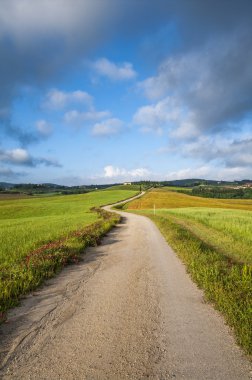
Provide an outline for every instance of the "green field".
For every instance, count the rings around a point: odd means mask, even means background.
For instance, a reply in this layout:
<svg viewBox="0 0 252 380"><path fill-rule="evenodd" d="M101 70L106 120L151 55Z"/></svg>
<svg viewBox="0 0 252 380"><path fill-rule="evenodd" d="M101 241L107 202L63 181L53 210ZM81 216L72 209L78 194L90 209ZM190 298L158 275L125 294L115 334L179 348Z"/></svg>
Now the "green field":
<svg viewBox="0 0 252 380"><path fill-rule="evenodd" d="M164 236L177 254L185 264L194 281L204 290L206 299L213 303L217 309L222 312L230 326L234 329L238 342L248 353L252 354L252 224L252 200L220 199L210 199L197 197L165 190L155 189L146 193L143 197L126 204L124 208L130 211L148 216L155 222Z"/></svg>
<svg viewBox="0 0 252 380"><path fill-rule="evenodd" d="M6 200L0 200L0 312L15 303L20 294L41 283L43 277L48 277L53 274L66 258L83 249L87 242L86 232L90 234L102 232L108 228L109 223L108 216L105 224L99 214L92 212L90 208L113 203L133 196L138 192L131 190L112 190L108 191L97 191L85 194L41 198ZM75 231L85 231L85 244L70 235ZM41 246L45 246L42 253L37 252L32 256L41 259L37 266L29 259L34 251L39 250ZM61 240L60 244L52 245L56 240ZM95 228L90 230L84 228L91 225ZM64 240L68 235L67 248ZM29 269L26 265L29 260ZM61 262L57 263L60 258Z"/></svg>
<svg viewBox="0 0 252 380"><path fill-rule="evenodd" d="M162 190L169 191L178 191L178 192L180 191L188 193L191 193L192 192L192 188L190 187L186 187L170 186L166 186L162 187Z"/></svg>
<svg viewBox="0 0 252 380"><path fill-rule="evenodd" d="M233 260L242 263L252 264L252 211L247 211L224 209L198 208L163 209L156 209L156 215L165 218L169 218L183 226L189 230L203 241L208 244L214 247ZM148 215L153 215L153 210L143 210Z"/></svg>
<svg viewBox="0 0 252 380"><path fill-rule="evenodd" d="M105 190L128 190L135 191L139 192L140 190L140 185L133 184L131 185L115 185L108 188Z"/></svg>
<svg viewBox="0 0 252 380"><path fill-rule="evenodd" d="M61 196L37 199L27 199L0 201L0 265L16 262L30 251L49 241L52 241L74 230L78 229L96 221L98 216L89 210L92 207L97 207L101 205L108 204L133 196L136 192L129 190L112 190L108 191L100 191L77 195Z"/></svg>

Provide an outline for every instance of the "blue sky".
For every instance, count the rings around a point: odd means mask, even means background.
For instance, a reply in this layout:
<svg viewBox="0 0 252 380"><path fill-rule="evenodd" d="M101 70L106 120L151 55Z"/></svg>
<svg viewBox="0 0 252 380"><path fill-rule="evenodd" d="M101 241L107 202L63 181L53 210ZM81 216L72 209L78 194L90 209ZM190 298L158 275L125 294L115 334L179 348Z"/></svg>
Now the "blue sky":
<svg viewBox="0 0 252 380"><path fill-rule="evenodd" d="M108 183L139 180L168 180L186 178L202 178L230 180L252 178L252 4L250 0L205 0L116 0L40 0L33 2L26 0L0 0L0 181L17 182L50 182L69 185Z"/></svg>

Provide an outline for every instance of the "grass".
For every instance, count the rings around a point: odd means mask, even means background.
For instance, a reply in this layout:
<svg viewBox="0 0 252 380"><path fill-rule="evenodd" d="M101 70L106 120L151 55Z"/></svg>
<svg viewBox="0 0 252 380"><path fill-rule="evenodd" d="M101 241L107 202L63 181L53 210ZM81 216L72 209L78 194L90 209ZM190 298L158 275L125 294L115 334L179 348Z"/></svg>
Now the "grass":
<svg viewBox="0 0 252 380"><path fill-rule="evenodd" d="M14 263L21 259L24 255L49 241L52 241L71 232L94 222L98 219L97 215L90 211L91 208L125 199L134 195L135 191L128 191L113 190L109 191L100 191L77 195L71 195L48 198L41 198L0 201L0 265L7 263Z"/></svg>
<svg viewBox="0 0 252 380"><path fill-rule="evenodd" d="M165 186L161 188L163 189L161 190L170 191L181 191L185 192L190 193L192 192L192 188L190 187L186 187L170 186Z"/></svg>
<svg viewBox="0 0 252 380"><path fill-rule="evenodd" d="M252 355L252 226L251 201L245 200L238 202L234 200L222 200L199 198L176 193L155 190L145 194L141 199L132 201L125 206L130 211L149 216L156 224L174 250L186 265L188 271L193 279L204 291L206 299L213 303L217 309L221 311L229 325L233 328L238 342L247 352ZM154 216L153 207L154 201L156 206L156 213ZM203 200L203 204L199 201Z"/></svg>
<svg viewBox="0 0 252 380"><path fill-rule="evenodd" d="M133 184L131 185L115 185L108 188L105 190L130 190L139 192L140 190L140 185Z"/></svg>
<svg viewBox="0 0 252 380"><path fill-rule="evenodd" d="M226 256L235 261L252 265L252 212L250 211L225 209L197 208L183 208L177 209L164 210L160 209L156 211L156 214L165 217L169 217L189 230L203 241L222 252Z"/></svg>
<svg viewBox="0 0 252 380"><path fill-rule="evenodd" d="M23 194L13 193L0 193L0 203L3 200L20 199L31 198L31 196Z"/></svg>
<svg viewBox="0 0 252 380"><path fill-rule="evenodd" d="M0 202L0 313L4 313L8 308L16 304L20 296L39 285L44 279L52 275L68 262L76 260L78 255L89 243L93 243L110 228L114 225L119 217L101 212L96 213L89 209L108 204L134 196L137 192L128 190L112 190L110 191L100 191L78 195L72 195L49 198L6 200Z"/></svg>
<svg viewBox="0 0 252 380"><path fill-rule="evenodd" d="M197 207L220 208L236 209L247 210L252 210L252 199L211 199L193 196L182 193L178 193L174 191L170 191L161 189L154 189L154 190L147 192L144 197L135 200L131 202L128 206L129 209L151 209L155 205L156 208L168 208L166 209L174 208Z"/></svg>

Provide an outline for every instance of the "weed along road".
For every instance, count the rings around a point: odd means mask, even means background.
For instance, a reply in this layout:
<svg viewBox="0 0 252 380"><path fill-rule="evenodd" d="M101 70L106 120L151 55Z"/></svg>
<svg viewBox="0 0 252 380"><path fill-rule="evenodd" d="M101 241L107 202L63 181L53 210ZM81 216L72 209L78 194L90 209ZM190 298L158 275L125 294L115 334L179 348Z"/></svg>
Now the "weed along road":
<svg viewBox="0 0 252 380"><path fill-rule="evenodd" d="M103 241L101 246L88 249L84 261L77 265L68 267L57 277L50 280L46 286L26 298L19 307L10 312L8 323L3 324L0 329L1 350L0 355L2 366L0 377L4 379L159 379L251 379L250 365L248 360L237 346L222 318L209 304L205 303L202 293L192 282L186 272L184 267L169 247L155 225L146 217L121 212L123 220Z"/></svg>

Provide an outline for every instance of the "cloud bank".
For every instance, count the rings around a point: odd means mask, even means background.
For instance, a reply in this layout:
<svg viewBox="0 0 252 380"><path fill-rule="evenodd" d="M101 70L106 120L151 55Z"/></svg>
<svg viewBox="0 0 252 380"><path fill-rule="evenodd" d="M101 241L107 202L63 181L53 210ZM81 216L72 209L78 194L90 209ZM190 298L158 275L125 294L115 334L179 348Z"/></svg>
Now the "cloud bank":
<svg viewBox="0 0 252 380"><path fill-rule="evenodd" d="M128 170L124 168L120 168L112 165L108 165L104 167L104 172L103 177L109 179L113 179L116 183L116 181L129 180L136 180L143 179L150 175L150 171L148 169L142 168L137 168L129 170Z"/></svg>

